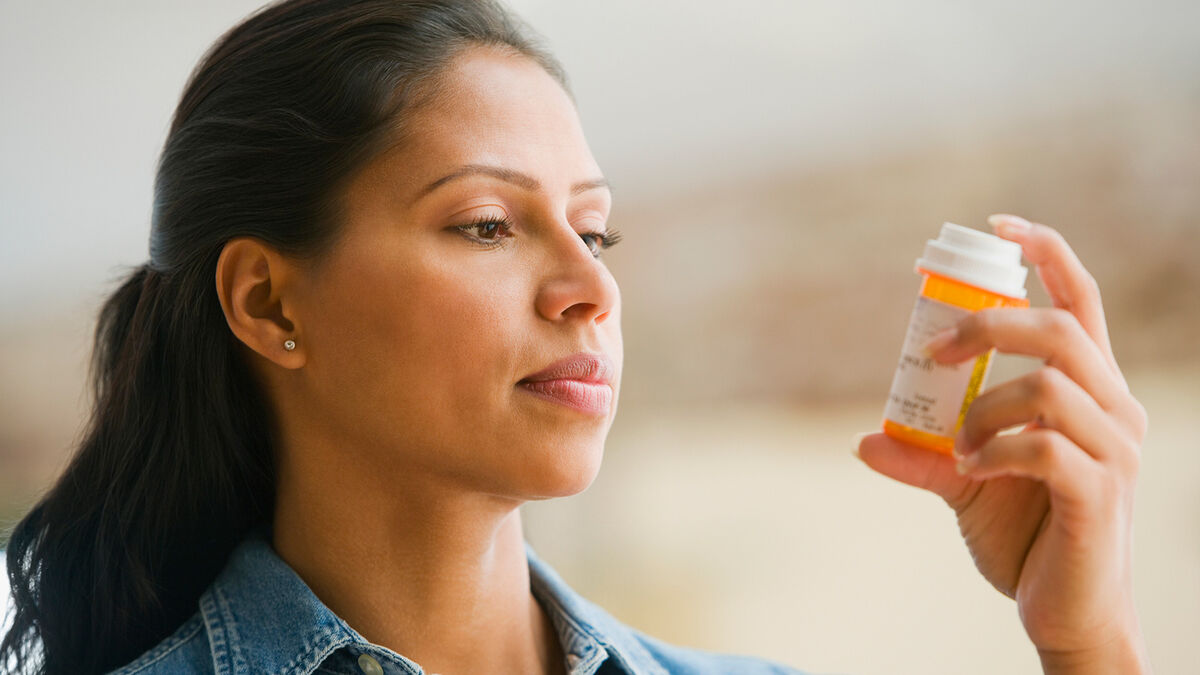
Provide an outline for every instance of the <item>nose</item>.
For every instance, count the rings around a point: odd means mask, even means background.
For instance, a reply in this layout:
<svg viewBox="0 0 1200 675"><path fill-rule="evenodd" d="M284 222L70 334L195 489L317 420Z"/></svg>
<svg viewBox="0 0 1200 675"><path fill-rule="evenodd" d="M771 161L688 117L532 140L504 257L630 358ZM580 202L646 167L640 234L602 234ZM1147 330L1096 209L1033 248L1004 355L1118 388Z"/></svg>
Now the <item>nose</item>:
<svg viewBox="0 0 1200 675"><path fill-rule="evenodd" d="M553 227L553 232L547 235L547 261L543 268L536 300L538 314L549 320L558 321L568 318L600 323L608 319L619 303L619 289L614 278L602 261L594 257L587 241L568 225Z"/></svg>

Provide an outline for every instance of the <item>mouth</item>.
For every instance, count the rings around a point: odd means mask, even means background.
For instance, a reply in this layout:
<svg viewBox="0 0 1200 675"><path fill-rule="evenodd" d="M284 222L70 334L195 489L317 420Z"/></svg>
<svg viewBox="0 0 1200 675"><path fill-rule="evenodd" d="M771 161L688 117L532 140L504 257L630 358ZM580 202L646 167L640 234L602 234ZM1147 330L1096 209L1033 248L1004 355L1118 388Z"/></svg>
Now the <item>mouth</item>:
<svg viewBox="0 0 1200 675"><path fill-rule="evenodd" d="M553 379L534 382L523 381L518 383L518 388L528 392L541 399L586 413L596 415L606 415L610 410L613 394L612 386L605 383L586 382L569 379Z"/></svg>
<svg viewBox="0 0 1200 675"><path fill-rule="evenodd" d="M544 400L562 405L588 414L603 415L610 411L614 391L611 385L614 369L612 362L602 354L581 352L555 362L548 367L524 378L517 383L518 388L528 392Z"/></svg>

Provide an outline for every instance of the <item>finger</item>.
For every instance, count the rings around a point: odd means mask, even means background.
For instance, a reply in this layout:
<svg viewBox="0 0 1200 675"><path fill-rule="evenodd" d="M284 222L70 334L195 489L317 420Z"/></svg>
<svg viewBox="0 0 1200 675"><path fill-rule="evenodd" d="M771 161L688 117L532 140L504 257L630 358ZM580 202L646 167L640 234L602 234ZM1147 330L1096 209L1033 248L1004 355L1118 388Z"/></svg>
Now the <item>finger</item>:
<svg viewBox="0 0 1200 675"><path fill-rule="evenodd" d="M1132 450L1132 444L1114 420L1076 383L1056 368L1045 367L987 390L970 403L955 442L956 452L967 454L991 440L1000 431L1021 423L1037 422L1035 428L1054 429L1099 461L1106 461L1115 457L1124 460Z"/></svg>
<svg viewBox="0 0 1200 675"><path fill-rule="evenodd" d="M995 348L1002 352L1032 356L1044 359L1046 364L1060 370L1077 383L1107 411L1117 410L1129 393L1124 381L1108 367L1098 346L1086 334L1077 319L1067 311L1055 308L988 308L971 313L958 323L955 331L929 351L938 362L949 363L958 362Z"/></svg>
<svg viewBox="0 0 1200 675"><path fill-rule="evenodd" d="M963 457L957 466L965 476L978 480L1007 475L1023 476L1044 482L1055 497L1077 504L1087 504L1097 492L1096 484L1104 468L1058 431L1047 429L1039 429L1018 434L996 436L974 452Z"/></svg>
<svg viewBox="0 0 1200 675"><path fill-rule="evenodd" d="M873 470L900 482L930 491L942 497L953 507L962 502L973 483L956 472L954 460L948 455L903 443L881 433L860 435L857 445L857 456Z"/></svg>
<svg viewBox="0 0 1200 675"><path fill-rule="evenodd" d="M1110 343L1098 285L1093 275L1088 272L1063 236L1054 228L1009 214L996 214L988 218L988 222L994 226L999 236L1021 244L1024 255L1034 265L1042 284L1046 289L1055 307L1067 310L1074 315L1105 357L1105 361L1115 373L1120 373Z"/></svg>

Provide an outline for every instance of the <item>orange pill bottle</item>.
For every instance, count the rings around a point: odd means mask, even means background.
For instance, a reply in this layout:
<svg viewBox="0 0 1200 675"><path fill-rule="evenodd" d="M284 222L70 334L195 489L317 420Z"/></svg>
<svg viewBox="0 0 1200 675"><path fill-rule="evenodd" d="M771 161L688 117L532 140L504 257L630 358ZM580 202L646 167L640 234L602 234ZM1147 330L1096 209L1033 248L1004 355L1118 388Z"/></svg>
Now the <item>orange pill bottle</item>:
<svg viewBox="0 0 1200 675"><path fill-rule="evenodd" d="M970 405L984 384L995 349L991 350L975 359L953 364L938 363L925 353L924 346L936 334L955 325L972 312L992 307L1029 307L1024 285L1028 269L1021 265L1021 245L987 233L947 222L943 224L938 239L927 241L923 256L916 261L915 271L923 277L916 303L913 309L883 415L882 429L888 436L907 443L947 454L952 452L954 438Z"/></svg>

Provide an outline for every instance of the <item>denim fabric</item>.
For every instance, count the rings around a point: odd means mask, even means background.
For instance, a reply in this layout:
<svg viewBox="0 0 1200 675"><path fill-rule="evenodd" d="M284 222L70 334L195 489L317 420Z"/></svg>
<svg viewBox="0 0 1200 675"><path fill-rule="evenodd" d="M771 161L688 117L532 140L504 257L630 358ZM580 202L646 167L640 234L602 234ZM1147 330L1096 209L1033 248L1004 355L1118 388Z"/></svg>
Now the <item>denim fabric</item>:
<svg viewBox="0 0 1200 675"><path fill-rule="evenodd" d="M419 664L387 648L372 644L320 602L298 575L275 553L264 530L255 530L233 552L223 571L201 596L197 613L154 648L113 673L151 675L174 673L305 675L310 674L371 675L424 675ZM752 657L718 654L670 645L626 626L573 591L526 543L532 593L549 615L560 639L570 675L643 675L720 673L741 674L785 673L803 675L800 671Z"/></svg>

